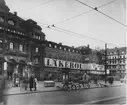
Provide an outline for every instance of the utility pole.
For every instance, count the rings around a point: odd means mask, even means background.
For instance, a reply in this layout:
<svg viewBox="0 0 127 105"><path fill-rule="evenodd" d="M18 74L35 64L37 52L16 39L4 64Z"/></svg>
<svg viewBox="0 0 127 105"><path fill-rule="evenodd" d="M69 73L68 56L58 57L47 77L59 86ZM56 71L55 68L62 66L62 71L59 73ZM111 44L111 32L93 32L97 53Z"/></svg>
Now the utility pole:
<svg viewBox="0 0 127 105"><path fill-rule="evenodd" d="M107 44L105 44L105 83L107 83Z"/></svg>

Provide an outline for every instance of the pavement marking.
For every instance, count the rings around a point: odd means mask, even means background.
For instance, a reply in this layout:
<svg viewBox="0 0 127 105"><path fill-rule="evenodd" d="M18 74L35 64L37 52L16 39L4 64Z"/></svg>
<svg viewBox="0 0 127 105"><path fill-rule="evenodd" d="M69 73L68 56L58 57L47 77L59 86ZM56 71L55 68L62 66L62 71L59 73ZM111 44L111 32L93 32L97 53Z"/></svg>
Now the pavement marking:
<svg viewBox="0 0 127 105"><path fill-rule="evenodd" d="M123 95L115 97L105 98L100 100L90 101L83 104L92 104L97 103L102 101L106 101L119 98L123 97L127 97L126 95Z"/></svg>

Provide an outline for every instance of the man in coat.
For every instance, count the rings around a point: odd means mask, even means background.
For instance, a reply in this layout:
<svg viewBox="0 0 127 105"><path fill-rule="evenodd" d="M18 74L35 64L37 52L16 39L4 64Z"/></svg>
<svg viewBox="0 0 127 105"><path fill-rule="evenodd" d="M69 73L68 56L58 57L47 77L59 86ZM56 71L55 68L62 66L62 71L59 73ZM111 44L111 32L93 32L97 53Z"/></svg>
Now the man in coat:
<svg viewBox="0 0 127 105"><path fill-rule="evenodd" d="M29 84L30 88L30 91L32 91L34 80L33 76L30 76Z"/></svg>

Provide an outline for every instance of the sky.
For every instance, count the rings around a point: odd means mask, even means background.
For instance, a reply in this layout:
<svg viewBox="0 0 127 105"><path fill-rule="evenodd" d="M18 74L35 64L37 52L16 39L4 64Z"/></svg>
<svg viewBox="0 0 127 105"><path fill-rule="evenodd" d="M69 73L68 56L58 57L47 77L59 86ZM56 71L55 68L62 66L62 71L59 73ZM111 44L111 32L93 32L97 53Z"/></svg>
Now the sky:
<svg viewBox="0 0 127 105"><path fill-rule="evenodd" d="M77 47L80 46L86 46L89 44L91 48L103 48L105 47L105 43L110 43L112 44L107 44L108 46L106 47L111 48L118 47L122 47L126 46L126 27L96 11L95 10L71 19L67 21L62 22L60 22L69 18L80 14L91 10L92 9L80 3L75 0L5 0L6 3L10 9L10 13L16 11L18 15L19 16L24 19L32 19L36 21L42 28L42 30L45 34L47 40L52 41L57 43L61 43L64 45ZM126 24L126 0L78 0L80 1L91 6L92 7L97 7L109 3L107 2L115 1L111 3L98 9L100 11L104 13L118 21L124 24ZM81 35L65 33L66 32L57 31L46 27L48 26L43 24L55 25L55 27L62 28L76 33L81 34ZM89 39L93 38L98 40ZM96 41L100 40L105 42Z"/></svg>

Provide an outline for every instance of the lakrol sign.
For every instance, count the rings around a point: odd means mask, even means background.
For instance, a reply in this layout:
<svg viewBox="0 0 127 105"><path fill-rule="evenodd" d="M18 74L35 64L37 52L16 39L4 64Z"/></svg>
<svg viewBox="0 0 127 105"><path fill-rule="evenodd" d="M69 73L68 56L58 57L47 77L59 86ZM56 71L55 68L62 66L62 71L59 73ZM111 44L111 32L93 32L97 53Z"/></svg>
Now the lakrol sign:
<svg viewBox="0 0 127 105"><path fill-rule="evenodd" d="M64 68L77 69L83 69L82 65L84 64L80 63L68 61L61 60L49 58L45 58L45 66L49 67L53 67Z"/></svg>

